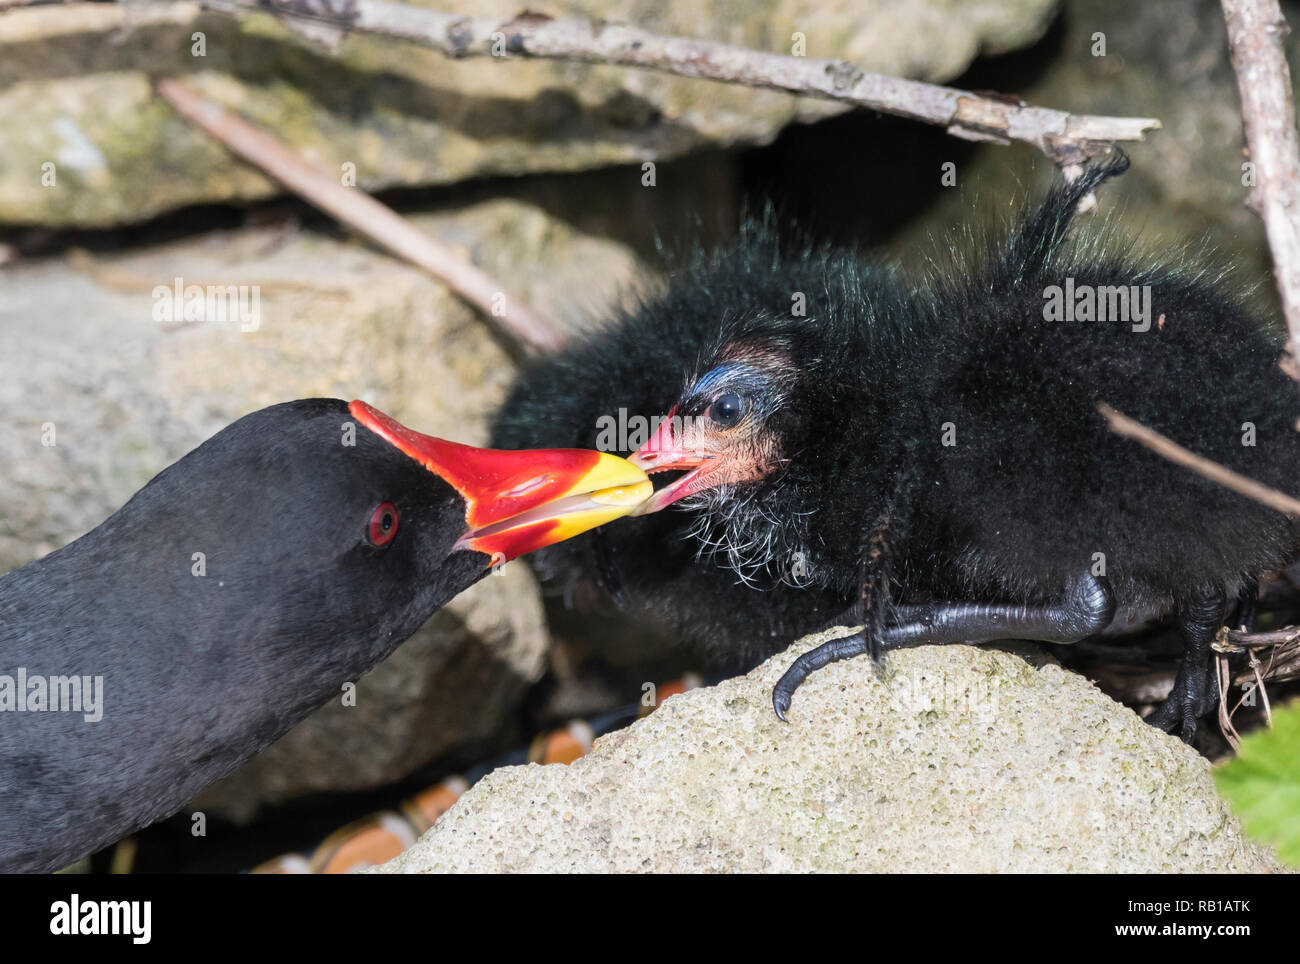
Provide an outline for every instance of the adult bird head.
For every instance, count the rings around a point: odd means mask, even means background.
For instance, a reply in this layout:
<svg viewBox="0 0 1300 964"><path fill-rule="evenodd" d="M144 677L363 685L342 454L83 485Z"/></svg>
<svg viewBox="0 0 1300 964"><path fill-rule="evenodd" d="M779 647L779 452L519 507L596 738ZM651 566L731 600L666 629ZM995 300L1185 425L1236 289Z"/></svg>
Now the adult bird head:
<svg viewBox="0 0 1300 964"><path fill-rule="evenodd" d="M499 564L624 516L651 493L653 487L642 471L617 456L581 449L533 449L510 451L474 447L418 433L362 401L352 401L342 412L332 412L320 427L330 449L296 489L305 494L301 506L314 517L300 524L316 528L332 542L317 557L351 573L343 582L364 588L372 598L389 600L374 617L382 623L388 612L407 614L396 634L412 631L436 609ZM339 442L355 426L351 446ZM358 599L353 605L364 612L368 601Z"/></svg>
<svg viewBox="0 0 1300 964"><path fill-rule="evenodd" d="M309 673L314 660L363 672L411 635L433 612L503 562L625 515L653 489L641 471L613 454L567 449L501 451L464 445L420 434L361 401L307 399L271 406L239 419L158 475L95 532L48 557L51 564L78 555L76 583L86 599L102 596L107 606L148 607L163 636L181 634L198 653L229 654L241 645L263 649L262 660L291 662L293 673ZM129 592L113 581L129 573ZM310 687L298 691L310 702Z"/></svg>
<svg viewBox="0 0 1300 964"><path fill-rule="evenodd" d="M541 449L510 451L474 447L417 433L362 401L352 401L348 410L359 424L427 471L436 481L434 488L450 487L454 493L437 492L444 499L463 503L465 525L448 553L465 552L486 556L490 567L523 554L567 539L629 513L650 494L651 486L644 473L619 457L595 451L576 449ZM366 527L369 544L386 548L396 537L401 515L397 504L385 499L377 504ZM454 524L446 533L455 534Z"/></svg>
<svg viewBox="0 0 1300 964"><path fill-rule="evenodd" d="M239 419L164 471L86 540L71 544L105 556L104 562L82 562L83 570L134 573L134 585L166 610L166 631L177 622L198 652L229 653L238 645L270 647L261 659L292 661L295 673L320 660L359 673L385 657L438 609L502 562L624 515L651 491L643 472L611 454L561 449L499 451L464 445L420 434L364 403L309 398L268 407ZM131 606L119 587L85 588Z"/></svg>

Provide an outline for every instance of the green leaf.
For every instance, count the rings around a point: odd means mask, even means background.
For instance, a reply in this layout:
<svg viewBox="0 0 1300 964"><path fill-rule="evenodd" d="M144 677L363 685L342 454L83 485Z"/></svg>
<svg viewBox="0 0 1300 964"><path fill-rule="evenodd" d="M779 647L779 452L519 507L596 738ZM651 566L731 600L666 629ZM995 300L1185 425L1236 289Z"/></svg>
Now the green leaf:
<svg viewBox="0 0 1300 964"><path fill-rule="evenodd" d="M1300 867L1300 703L1295 703L1273 713L1273 729L1256 731L1243 739L1239 756L1215 770L1215 778L1220 791L1228 800L1250 836L1273 846L1283 862Z"/></svg>

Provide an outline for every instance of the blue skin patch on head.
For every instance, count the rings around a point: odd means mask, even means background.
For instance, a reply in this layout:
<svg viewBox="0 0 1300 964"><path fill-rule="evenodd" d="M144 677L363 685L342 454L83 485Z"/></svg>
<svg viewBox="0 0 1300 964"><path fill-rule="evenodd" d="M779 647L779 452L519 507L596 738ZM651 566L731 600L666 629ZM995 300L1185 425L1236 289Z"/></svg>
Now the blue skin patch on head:
<svg viewBox="0 0 1300 964"><path fill-rule="evenodd" d="M747 372L750 367L740 362L730 362L718 366L709 371L696 382L691 391L691 395L705 395L720 387L738 373Z"/></svg>

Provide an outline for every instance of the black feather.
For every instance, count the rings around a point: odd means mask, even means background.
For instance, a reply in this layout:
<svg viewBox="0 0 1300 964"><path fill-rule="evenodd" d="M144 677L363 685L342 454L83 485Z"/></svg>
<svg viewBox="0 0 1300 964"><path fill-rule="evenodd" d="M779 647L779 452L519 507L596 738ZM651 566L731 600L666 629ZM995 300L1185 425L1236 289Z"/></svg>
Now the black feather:
<svg viewBox="0 0 1300 964"><path fill-rule="evenodd" d="M1300 462L1295 430L1296 386L1278 367L1281 339L1234 291L1227 274L1199 267L1182 251L1165 257L1136 255L1105 222L1074 227L1079 200L1129 165L1123 155L1055 189L1004 236L916 281L852 252L808 245L781 246L769 224L748 224L732 247L698 256L671 276L663 293L524 374L497 419L496 444L594 445L600 417L626 412L650 417L695 404L694 383L725 359L777 359L779 390L768 391L762 429L776 441L777 459L766 477L704 492L654 516L621 520L603 532L618 560L622 606L632 617L703 644L715 653L764 657L805 632L870 615L862 591L885 606L932 599L1052 605L1080 575L1103 566L1120 610L1159 614L1218 597L1234 598L1260 575L1295 559L1300 536L1296 522L1185 470L1110 432L1096 405L1104 401L1211 460L1284 491L1295 491ZM1149 331L1138 322L1045 320L1049 292L1068 285L1137 287L1136 311L1149 290ZM602 581L581 540L550 550L549 568L567 580ZM791 314L796 292L807 297L806 317ZM887 544L885 565L871 554Z"/></svg>

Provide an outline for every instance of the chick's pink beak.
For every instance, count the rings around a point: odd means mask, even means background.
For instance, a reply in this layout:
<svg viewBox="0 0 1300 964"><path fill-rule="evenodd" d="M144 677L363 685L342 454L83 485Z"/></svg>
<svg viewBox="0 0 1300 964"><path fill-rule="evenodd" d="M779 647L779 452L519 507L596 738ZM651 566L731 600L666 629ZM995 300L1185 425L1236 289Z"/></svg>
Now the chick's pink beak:
<svg viewBox="0 0 1300 964"><path fill-rule="evenodd" d="M705 477L710 467L710 456L691 450L680 437L682 433L673 429L680 423L675 406L660 422L650 439L627 460L649 475L659 472L682 469L693 469L680 478L660 489L633 511L631 515L642 515L656 512L687 496L712 486Z"/></svg>

